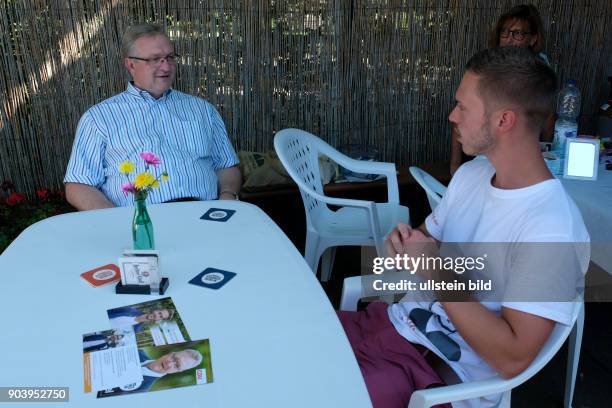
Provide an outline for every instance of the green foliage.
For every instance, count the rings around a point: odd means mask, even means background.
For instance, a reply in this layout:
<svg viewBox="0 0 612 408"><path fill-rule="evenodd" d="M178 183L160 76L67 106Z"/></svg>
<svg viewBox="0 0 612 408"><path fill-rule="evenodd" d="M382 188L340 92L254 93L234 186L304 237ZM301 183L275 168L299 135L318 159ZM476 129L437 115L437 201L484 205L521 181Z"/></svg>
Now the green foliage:
<svg viewBox="0 0 612 408"><path fill-rule="evenodd" d="M68 212L76 210L66 202L63 191L53 191L46 188L36 190L36 199L29 199L22 193L16 191L14 185L8 181L4 181L0 187L0 253L28 226L46 218Z"/></svg>

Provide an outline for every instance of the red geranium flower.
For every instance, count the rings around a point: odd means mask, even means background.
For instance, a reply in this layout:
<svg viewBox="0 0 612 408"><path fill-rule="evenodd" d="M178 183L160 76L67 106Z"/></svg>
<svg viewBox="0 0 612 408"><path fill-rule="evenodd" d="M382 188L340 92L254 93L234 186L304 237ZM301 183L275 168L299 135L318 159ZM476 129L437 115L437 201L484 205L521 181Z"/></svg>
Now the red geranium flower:
<svg viewBox="0 0 612 408"><path fill-rule="evenodd" d="M26 199L25 195L21 193L14 192L9 195L9 196L6 201L7 205L12 206L13 206L25 200Z"/></svg>
<svg viewBox="0 0 612 408"><path fill-rule="evenodd" d="M37 190L36 193L39 198L42 199L48 198L50 194L50 190L47 188L42 188L44 189Z"/></svg>

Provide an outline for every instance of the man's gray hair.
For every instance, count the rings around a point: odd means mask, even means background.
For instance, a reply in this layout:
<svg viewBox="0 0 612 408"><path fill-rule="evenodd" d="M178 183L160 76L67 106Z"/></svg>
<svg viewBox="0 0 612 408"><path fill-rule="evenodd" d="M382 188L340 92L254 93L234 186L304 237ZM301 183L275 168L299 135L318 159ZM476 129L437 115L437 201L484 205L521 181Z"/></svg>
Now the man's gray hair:
<svg viewBox="0 0 612 408"><path fill-rule="evenodd" d="M144 23L135 25L129 27L124 34L122 39L121 50L121 54L123 58L128 57L131 51L132 46L137 39L145 36L162 35L168 38L165 32L162 27L156 24L148 23Z"/></svg>
<svg viewBox="0 0 612 408"><path fill-rule="evenodd" d="M193 359L195 363L193 367L190 368L197 367L202 362L203 358L202 354L198 351L193 349L187 349L183 350L185 352Z"/></svg>

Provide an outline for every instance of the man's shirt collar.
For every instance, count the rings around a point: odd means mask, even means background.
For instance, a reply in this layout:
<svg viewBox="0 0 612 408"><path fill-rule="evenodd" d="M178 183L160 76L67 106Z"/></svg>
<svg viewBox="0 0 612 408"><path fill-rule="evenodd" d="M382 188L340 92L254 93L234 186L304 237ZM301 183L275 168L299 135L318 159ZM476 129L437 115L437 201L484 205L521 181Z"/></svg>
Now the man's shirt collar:
<svg viewBox="0 0 612 408"><path fill-rule="evenodd" d="M156 100L149 92L141 89L134 85L133 81L129 81L127 87L126 92L134 96L145 99ZM170 88L157 100L161 100L169 96L173 92L172 88Z"/></svg>

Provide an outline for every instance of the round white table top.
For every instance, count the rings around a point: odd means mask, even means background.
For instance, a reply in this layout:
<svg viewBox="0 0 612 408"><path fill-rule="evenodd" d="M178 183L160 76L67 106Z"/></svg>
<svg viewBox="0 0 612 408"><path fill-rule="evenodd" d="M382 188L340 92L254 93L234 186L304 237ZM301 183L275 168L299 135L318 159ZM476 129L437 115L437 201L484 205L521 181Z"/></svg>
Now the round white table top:
<svg viewBox="0 0 612 408"><path fill-rule="evenodd" d="M116 261L123 251L131 246L131 222L133 207L72 213L46 219L26 229L0 257L0 308L3 312L3 333L0 337L0 386L66 386L70 388L70 406L130 406L139 405L167 407L308 407L371 406L365 385L350 346L331 304L301 255L276 225L256 206L236 201L215 201L149 205L163 275L171 280L166 295L172 298L193 340L210 339L214 381L209 384L101 399L83 392L82 334L111 328L105 310L153 299L153 295L116 295L113 284L94 289L78 276L83 272ZM187 283L208 266L238 273L228 284L219 290L211 290ZM233 209L237 212L226 222L205 221L199 218L211 207Z"/></svg>

